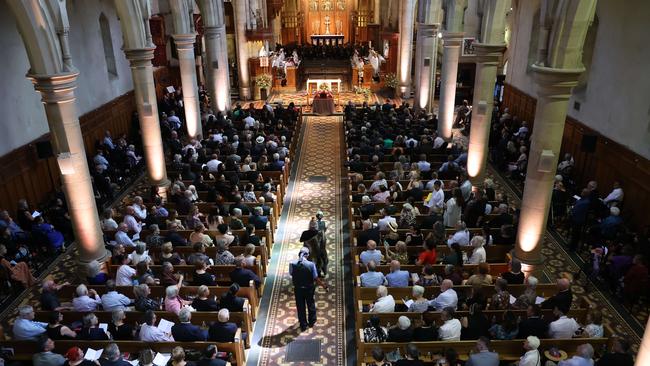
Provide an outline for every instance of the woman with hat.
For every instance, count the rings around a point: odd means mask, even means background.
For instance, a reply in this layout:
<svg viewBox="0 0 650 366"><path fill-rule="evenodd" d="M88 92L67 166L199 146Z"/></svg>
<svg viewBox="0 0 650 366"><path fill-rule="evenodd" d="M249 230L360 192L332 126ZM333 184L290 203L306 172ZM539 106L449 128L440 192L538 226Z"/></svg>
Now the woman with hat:
<svg viewBox="0 0 650 366"><path fill-rule="evenodd" d="M392 221L388 223L388 227L389 231L384 235L384 243L389 245L392 246L396 245L399 240L400 242L400 238L398 233L397 232L398 228L398 224Z"/></svg>
<svg viewBox="0 0 650 366"><path fill-rule="evenodd" d="M74 346L69 349L65 354L66 361L63 364L63 366L95 366L99 365L99 361L92 361L84 359L84 352L78 347Z"/></svg>
<svg viewBox="0 0 650 366"><path fill-rule="evenodd" d="M526 338L524 344L524 348L526 352L520 359L518 366L541 366L541 356L538 350L540 343L539 338L534 336L530 336Z"/></svg>
<svg viewBox="0 0 650 366"><path fill-rule="evenodd" d="M399 223L399 228L408 228L416 226L416 219L413 207L410 203L406 203L402 206L402 210L400 214Z"/></svg>

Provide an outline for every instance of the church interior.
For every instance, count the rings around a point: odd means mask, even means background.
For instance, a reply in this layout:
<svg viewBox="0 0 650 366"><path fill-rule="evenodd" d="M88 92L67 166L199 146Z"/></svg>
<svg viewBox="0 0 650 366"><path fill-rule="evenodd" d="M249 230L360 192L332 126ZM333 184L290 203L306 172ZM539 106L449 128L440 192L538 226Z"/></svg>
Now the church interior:
<svg viewBox="0 0 650 366"><path fill-rule="evenodd" d="M0 2L0 48L7 52L0 67L2 124L0 139L0 365L73 366L365 365L490 366L650 365L650 93L649 50L645 36L650 19L650 2L605 0L9 0Z"/></svg>

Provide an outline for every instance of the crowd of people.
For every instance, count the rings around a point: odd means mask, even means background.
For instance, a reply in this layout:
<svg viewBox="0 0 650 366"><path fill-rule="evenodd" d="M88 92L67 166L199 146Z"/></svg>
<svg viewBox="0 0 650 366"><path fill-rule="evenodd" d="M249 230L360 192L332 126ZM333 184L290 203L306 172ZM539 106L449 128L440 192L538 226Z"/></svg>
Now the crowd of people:
<svg viewBox="0 0 650 366"><path fill-rule="evenodd" d="M43 282L40 309L50 312L49 323L36 322L33 308L28 305L21 307L12 331L14 339L37 341L42 352L33 356L38 365L79 364L84 352L75 347L63 355L53 353L53 342L71 339L87 340L198 341L232 342L241 325L230 321L230 312L245 312L247 299L241 296L240 287L261 287L259 247L266 238L257 232L272 229L269 220L278 199L278 181L263 173L269 171L284 171L290 155L290 144L301 111L293 105L272 107L269 103L257 110L251 104L247 110L238 104L226 114L210 112L206 94L202 99L202 124L204 135L192 140L186 136L182 118L182 92L166 93L161 103L161 128L168 161L168 172L172 182L164 200L159 187L153 187L145 194L125 199L127 204L120 210L109 208L102 213L100 222L112 257L109 263L90 262L86 268L86 280L76 286L73 299L60 299L58 292L70 283L58 284L49 279ZM27 277L23 287L28 288L36 282L29 269L30 241L42 220L21 200L16 223L6 211L1 214L4 236L0 250L4 267L24 268ZM108 186L126 168L132 168L141 159L122 137L115 142L107 132L93 161L96 174L101 174ZM214 322L201 326L190 323L193 311L210 311L219 313ZM179 318L170 329L158 329L155 311L173 312ZM116 345L110 342L98 362L102 365L121 365L113 350ZM220 365L216 347L210 346L197 364ZM217 277L209 268L214 265L231 265L233 269L226 277ZM209 289L229 279L230 289L217 297ZM81 322L63 322L67 311L85 313ZM96 315L97 311L112 312L111 321L103 328ZM172 351L171 365L183 365L182 347ZM142 311L142 318L135 322L126 320L125 311ZM151 297L152 286L165 286L164 298ZM191 273L179 273L174 266L194 266ZM182 286L197 286L196 294L183 294ZM146 364L151 351L142 349L140 362ZM132 287L134 296L123 293L123 285ZM207 247L215 247L217 255L206 255ZM191 252L176 252L179 246L193 248ZM23 243L27 250L26 258L19 258ZM127 165L120 165L118 156L126 157ZM64 245L51 244L54 250L62 250ZM192 230L189 236L179 234L180 230ZM101 194L110 197L108 189L100 188ZM93 286L103 286L102 295ZM233 255L232 248L236 246L240 247Z"/></svg>
<svg viewBox="0 0 650 366"><path fill-rule="evenodd" d="M565 153L558 165L552 195L549 224L565 236L570 251L580 254L585 259L585 271L591 278L599 280L628 306L635 304L650 288L650 284L648 267L650 228L640 228L636 232L625 218L625 199L624 182L620 180L613 181L610 186L604 187L596 181L592 180L582 187L577 182L589 177L576 177L574 172L575 158L569 153ZM490 139L491 159L495 166L508 174L511 179L521 181L525 178L531 134L528 123L511 114L508 108L496 107L493 115Z"/></svg>
<svg viewBox="0 0 650 366"><path fill-rule="evenodd" d="M499 365L499 355L489 351L490 340L525 339L520 365L541 365L542 360L553 360L537 351L541 339L600 338L604 336L601 311L590 309L583 324L568 316L573 299L568 278L558 279L556 294L542 301L536 289L538 281L534 276L524 277L519 260L511 259L509 271L492 276L485 251L495 246L514 246L518 222L518 211L501 192L496 192L490 178L473 190L466 173L467 151L458 143L448 144L437 135L437 121L430 115L414 113L407 104L396 106L387 101L383 104L356 106L349 104L345 110L347 148L354 209L357 246L366 247L359 254L359 265L365 267L359 278L361 287L376 287L376 300L364 309L371 314L368 323L363 325L363 341L369 343L477 340L475 350L465 364ZM372 354L378 365L412 365L421 364L416 344L408 343L406 357L395 357L376 347ZM492 157L512 175L525 174L527 158L519 156L512 160L495 147ZM579 346L573 359L562 361L560 365L593 363L594 349L588 342ZM510 145L527 141L529 131L526 123L508 129ZM612 353L621 356L621 364L632 365L628 342L618 339ZM384 324L376 314L397 312L421 313L421 317L400 316L394 325ZM410 300L400 301L389 293L388 288L413 286ZM460 107L457 127L470 129L471 109ZM439 358L438 365L458 365L458 356L452 348ZM508 285L525 284L527 289L519 297L510 296ZM424 298L426 286L440 286L439 294L431 298ZM422 273L410 273L401 267L415 264L422 266ZM472 285L470 294L456 293L453 286ZM478 264L476 273L468 273L462 268L466 264ZM444 275L437 274L432 267L438 264L446 265ZM485 311L500 310L499 318L488 318ZM438 256L436 246L448 246L447 254ZM422 249L416 257L408 248L421 245ZM385 263L390 265L386 275L376 268ZM495 286L491 297L484 294L485 286ZM457 317L456 311L469 311L469 316ZM440 321L434 321L433 311L440 312ZM516 315L516 311L525 311L526 318ZM524 155L527 149L516 147Z"/></svg>

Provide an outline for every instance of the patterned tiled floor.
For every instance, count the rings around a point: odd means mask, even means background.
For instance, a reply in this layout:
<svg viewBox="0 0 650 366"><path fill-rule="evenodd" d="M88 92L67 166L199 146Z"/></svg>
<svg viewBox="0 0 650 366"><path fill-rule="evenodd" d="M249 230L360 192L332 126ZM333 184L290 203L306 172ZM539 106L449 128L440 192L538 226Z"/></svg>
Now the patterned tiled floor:
<svg viewBox="0 0 650 366"><path fill-rule="evenodd" d="M290 365L285 360L287 345L294 340L321 339L321 361L309 365L342 365L345 361L345 297L341 222L342 212L340 192L340 132L342 128L341 116L325 117L307 117L303 132L303 141L292 186L289 190L288 214L279 231L278 252L273 252L273 262L266 284L267 289L261 304L261 313L255 326L255 334L248 364L267 365ZM316 292L316 302L318 318L317 326L301 333L298 325L291 279L288 272L289 262L295 259L302 245L298 240L302 231L306 230L310 219L318 210L322 210L328 225L327 235L329 262L327 282L331 289L327 293L319 288ZM326 177L313 182L309 179L314 176Z"/></svg>

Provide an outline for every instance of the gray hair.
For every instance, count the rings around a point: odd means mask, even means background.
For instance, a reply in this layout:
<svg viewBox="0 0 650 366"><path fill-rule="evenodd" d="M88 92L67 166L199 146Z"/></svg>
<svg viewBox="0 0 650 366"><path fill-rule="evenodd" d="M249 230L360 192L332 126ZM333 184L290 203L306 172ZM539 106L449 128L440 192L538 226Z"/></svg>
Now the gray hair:
<svg viewBox="0 0 650 366"><path fill-rule="evenodd" d="M262 214L263 216L263 208L259 206L258 206L254 208L254 213L261 216Z"/></svg>
<svg viewBox="0 0 650 366"><path fill-rule="evenodd" d="M101 270L101 266L99 262L96 260L94 260L86 264L87 275L92 278L98 275Z"/></svg>
<svg viewBox="0 0 650 366"><path fill-rule="evenodd" d="M189 322L191 319L191 310L187 307L185 307L181 309L178 314L178 317L181 322Z"/></svg>
<svg viewBox="0 0 650 366"><path fill-rule="evenodd" d="M90 313L83 316L83 323L84 327L90 327L94 325L97 321L97 317L92 313Z"/></svg>
<svg viewBox="0 0 650 366"><path fill-rule="evenodd" d="M242 214L242 210L239 208L234 208L233 210L233 214L236 216L241 216Z"/></svg>
<svg viewBox="0 0 650 366"><path fill-rule="evenodd" d="M29 305L24 305L20 307L19 308L19 314L21 317L25 317L34 312L33 307Z"/></svg>
<svg viewBox="0 0 650 366"><path fill-rule="evenodd" d="M147 296L148 286L147 284L141 284L137 286L134 286L133 290L136 298L143 298Z"/></svg>
<svg viewBox="0 0 650 366"><path fill-rule="evenodd" d="M111 315L113 323L114 322L120 321L125 319L125 313L123 309L116 309L118 310L114 310Z"/></svg>
<svg viewBox="0 0 650 366"><path fill-rule="evenodd" d="M79 296L80 297L88 294L88 290L86 286L83 284L81 284L77 286L76 291L77 296Z"/></svg>
<svg viewBox="0 0 650 366"><path fill-rule="evenodd" d="M144 253L146 250L146 245L147 244L139 242L141 243L136 244L136 253L140 255L144 254Z"/></svg>
<svg viewBox="0 0 650 366"><path fill-rule="evenodd" d="M400 316L398 319L398 325L399 329L404 330L408 329L411 325L411 321L408 317L404 316Z"/></svg>
<svg viewBox="0 0 650 366"><path fill-rule="evenodd" d="M412 291L413 296L423 296L425 291L424 287L418 285L414 285L416 286L413 286Z"/></svg>
<svg viewBox="0 0 650 366"><path fill-rule="evenodd" d="M116 361L120 359L121 355L121 353L116 343L108 343L110 344L106 345L102 353L102 357L103 357L110 361Z"/></svg>
<svg viewBox="0 0 650 366"><path fill-rule="evenodd" d="M594 354L594 350L592 345L588 343L584 343L586 344L579 345L577 348L576 353L581 357L591 360Z"/></svg>
<svg viewBox="0 0 650 366"><path fill-rule="evenodd" d="M537 278L533 276L529 276L527 279L527 282L530 287L535 288L536 288L537 284L538 284L538 280Z"/></svg>
<svg viewBox="0 0 650 366"><path fill-rule="evenodd" d="M377 287L377 292L376 290L377 296L382 297L387 296L388 292L387 288L385 286L381 285Z"/></svg>
<svg viewBox="0 0 650 366"><path fill-rule="evenodd" d="M221 322L228 322L229 320L229 310L225 308L223 309L221 309L218 313L218 321Z"/></svg>
<svg viewBox="0 0 650 366"><path fill-rule="evenodd" d="M150 231L155 232L159 232L159 230L160 230L158 225L156 224L150 224L152 225L148 225L150 226L148 227Z"/></svg>
<svg viewBox="0 0 650 366"><path fill-rule="evenodd" d="M170 285L172 286L168 286L165 291L167 299L168 298L172 298L178 296L178 287L175 285Z"/></svg>

